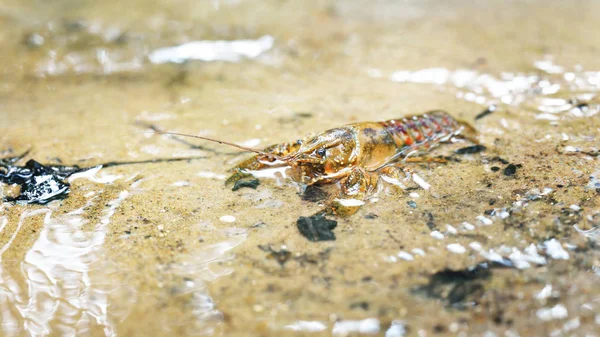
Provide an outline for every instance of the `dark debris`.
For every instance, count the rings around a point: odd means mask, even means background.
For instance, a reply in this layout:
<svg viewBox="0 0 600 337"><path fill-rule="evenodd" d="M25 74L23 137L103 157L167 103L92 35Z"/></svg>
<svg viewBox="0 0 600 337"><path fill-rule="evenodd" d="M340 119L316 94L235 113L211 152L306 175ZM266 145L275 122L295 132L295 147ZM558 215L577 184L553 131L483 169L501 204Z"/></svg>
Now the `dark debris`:
<svg viewBox="0 0 600 337"><path fill-rule="evenodd" d="M491 162L499 162L505 165L510 163L509 162L509 161L500 157L497 156L489 159Z"/></svg>
<svg viewBox="0 0 600 337"><path fill-rule="evenodd" d="M29 151L19 156L0 158L0 183L8 185L16 185L20 188L14 195L4 196L3 200L7 202L14 202L30 204L45 204L54 200L64 199L70 193L70 185L67 179L73 174L86 171L98 167L106 167L136 164L155 163L177 161L187 161L205 157L173 158L144 160L142 161L125 161L121 162L115 161L87 167L42 164L32 159L26 162L24 166L14 165L26 156ZM59 158L56 162L61 162Z"/></svg>
<svg viewBox="0 0 600 337"><path fill-rule="evenodd" d="M274 259L283 267L289 260L292 256L291 252L283 248L280 250L275 250L269 245L270 246L264 245L259 245L258 247L262 250L269 253L269 257Z"/></svg>
<svg viewBox="0 0 600 337"><path fill-rule="evenodd" d="M489 279L492 274L490 270L491 265L484 263L471 267L460 270L445 269L433 274L429 278L429 283L414 290L413 293L422 294L430 298L443 300L447 305L461 310L476 305L485 292L484 281Z"/></svg>
<svg viewBox="0 0 600 337"><path fill-rule="evenodd" d="M497 110L497 106L493 104L487 108L476 116L474 120L478 120L491 114Z"/></svg>
<svg viewBox="0 0 600 337"><path fill-rule="evenodd" d="M237 180L234 185L232 189L232 191L236 191L241 188L249 188L256 189L260 183L259 179L253 178L242 178L244 179Z"/></svg>
<svg viewBox="0 0 600 337"><path fill-rule="evenodd" d="M360 309L361 310L368 311L369 309L369 302L365 301L358 301L360 302L355 302L350 304L349 308L352 310Z"/></svg>
<svg viewBox="0 0 600 337"><path fill-rule="evenodd" d="M423 213L423 216L427 218L426 224L428 228L432 231L438 230L438 229L435 223L435 219L432 213L427 211Z"/></svg>
<svg viewBox="0 0 600 337"><path fill-rule="evenodd" d="M302 266L311 265L317 265L324 262L328 260L332 249L328 248L316 254L310 254L306 253L300 254L293 254L285 248L279 250L273 249L271 245L260 245L257 247L263 251L268 253L268 257L273 259L277 261L280 265L282 267L291 260L295 261Z"/></svg>
<svg viewBox="0 0 600 337"><path fill-rule="evenodd" d="M370 220L378 218L378 215L374 213L369 213L364 216L365 219L370 219Z"/></svg>
<svg viewBox="0 0 600 337"><path fill-rule="evenodd" d="M32 159L26 162L24 166L13 165L27 154L16 157L6 158L0 160L0 182L9 185L18 185L21 189L13 196L5 196L3 201L33 204L45 204L53 200L62 199L66 197L70 191L70 185L68 182L68 177L76 173L88 170L91 168L81 168L77 166L48 165L44 165Z"/></svg>
<svg viewBox="0 0 600 337"><path fill-rule="evenodd" d="M506 176L512 176L516 174L517 166L518 165L510 164L504 169L503 174Z"/></svg>
<svg viewBox="0 0 600 337"><path fill-rule="evenodd" d="M336 239L335 234L332 230L337 227L337 221L333 220L326 219L322 214L318 214L310 217L300 217L297 221L297 226L301 234L309 240L314 242L319 241L328 241Z"/></svg>
<svg viewBox="0 0 600 337"><path fill-rule="evenodd" d="M478 144L478 145L469 146L458 149L454 151L457 154L472 154L481 152L486 150L487 149L485 146L481 145Z"/></svg>

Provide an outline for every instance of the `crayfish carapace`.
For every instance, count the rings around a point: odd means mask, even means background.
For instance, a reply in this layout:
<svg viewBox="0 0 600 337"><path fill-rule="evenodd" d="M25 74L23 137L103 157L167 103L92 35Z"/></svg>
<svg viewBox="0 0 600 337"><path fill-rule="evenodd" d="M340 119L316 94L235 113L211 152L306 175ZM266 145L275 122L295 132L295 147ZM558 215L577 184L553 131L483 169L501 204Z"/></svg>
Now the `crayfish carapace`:
<svg viewBox="0 0 600 337"><path fill-rule="evenodd" d="M339 184L339 191L328 200L325 213L341 215L350 215L355 213L364 202L377 188L382 180L403 187L401 181L413 174L405 163L431 161L444 162L443 158L433 158L424 156L432 149L442 143L449 142L453 137L462 138L478 145L476 130L467 123L456 120L444 111L433 111L425 114L378 122L361 122L327 130L311 137L294 142L273 145L261 151L240 146L232 143L201 137L196 138L214 141L258 153L231 169L232 174L225 184L230 184L257 171L279 167L285 169L287 175L296 182L304 186L330 184Z"/></svg>

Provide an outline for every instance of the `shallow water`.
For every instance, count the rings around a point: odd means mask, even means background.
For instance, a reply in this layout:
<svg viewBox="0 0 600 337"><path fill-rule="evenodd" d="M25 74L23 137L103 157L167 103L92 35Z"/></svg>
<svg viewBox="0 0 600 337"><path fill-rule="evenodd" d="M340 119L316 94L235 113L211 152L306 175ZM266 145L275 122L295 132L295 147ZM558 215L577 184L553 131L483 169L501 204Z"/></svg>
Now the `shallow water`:
<svg viewBox="0 0 600 337"><path fill-rule="evenodd" d="M600 329L600 160L598 156L600 71L597 41L599 3L592 1L487 1L483 4L466 1L181 1L63 2L5 1L0 9L0 138L4 157L32 150L28 156L42 163L89 166L105 162L192 157L189 161L118 166L72 176L70 197L44 205L0 204L0 311L2 336L50 335L135 336L325 336L332 335L597 336ZM337 219L336 241L312 243L298 233L296 218L316 213L322 206L302 199L290 182L264 177L256 190L244 188L234 192L223 185L227 169L248 155L233 149L198 141L199 148L148 132L139 123L154 124L161 129L226 139L257 148L352 122L389 119L441 108L468 122L491 104L498 108L475 123L487 152L459 156L448 164L413 165L422 182L407 181L408 192L388 186L350 218ZM450 154L465 143L440 148L435 154ZM198 40L192 49L174 48Z"/></svg>

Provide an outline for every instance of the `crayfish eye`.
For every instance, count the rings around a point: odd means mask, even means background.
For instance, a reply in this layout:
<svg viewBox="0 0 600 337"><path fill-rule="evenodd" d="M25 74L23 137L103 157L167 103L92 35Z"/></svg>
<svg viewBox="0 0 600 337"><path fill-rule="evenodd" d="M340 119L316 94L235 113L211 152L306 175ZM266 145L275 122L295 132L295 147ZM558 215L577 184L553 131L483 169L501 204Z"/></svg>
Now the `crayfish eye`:
<svg viewBox="0 0 600 337"><path fill-rule="evenodd" d="M324 157L326 153L326 150L324 148L320 148L316 150L316 152L317 156L322 157Z"/></svg>

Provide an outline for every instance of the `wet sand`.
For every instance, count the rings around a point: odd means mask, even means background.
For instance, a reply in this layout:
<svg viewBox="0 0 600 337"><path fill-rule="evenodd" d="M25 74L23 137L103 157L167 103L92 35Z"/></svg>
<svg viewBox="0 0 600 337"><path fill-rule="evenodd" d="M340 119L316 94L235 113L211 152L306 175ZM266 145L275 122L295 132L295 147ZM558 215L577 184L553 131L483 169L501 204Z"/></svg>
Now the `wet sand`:
<svg viewBox="0 0 600 337"><path fill-rule="evenodd" d="M571 4L554 1L507 2L427 1L196 2L186 1L149 3L145 1L89 3L8 1L0 11L0 134L2 157L26 152L40 163L91 166L104 162L193 157L190 161L110 167L73 179L68 198L45 205L0 205L0 311L2 336L50 335L135 336L310 336L378 335L383 336L596 336L600 328L600 197L599 120L600 64L596 40L598 3L586 0ZM228 169L250 155L224 146L189 139L200 149L146 131L139 122L174 131L220 138L257 147L288 141L346 123L383 120L440 108L475 125L487 150L480 154L456 155L451 152L468 144L442 146L431 155L452 155L448 164L415 164L411 166L431 187L428 191L409 180L406 192L389 186L351 217L337 219L336 241L310 242L297 231L296 220L322 209L318 203L302 200L297 187L283 180L261 178L257 189L224 187ZM258 56L235 62L212 61L154 64L147 58L152 51L193 41L254 40L272 35L274 44ZM498 110L474 123L474 117L493 103Z"/></svg>

